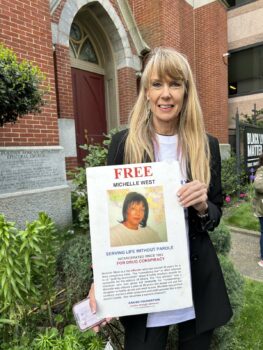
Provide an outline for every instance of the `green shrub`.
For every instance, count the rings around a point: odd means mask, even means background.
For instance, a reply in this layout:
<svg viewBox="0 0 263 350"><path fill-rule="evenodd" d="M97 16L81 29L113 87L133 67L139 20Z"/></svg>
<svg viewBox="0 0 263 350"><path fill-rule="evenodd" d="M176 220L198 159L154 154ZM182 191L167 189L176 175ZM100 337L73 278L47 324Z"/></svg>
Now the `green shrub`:
<svg viewBox="0 0 263 350"><path fill-rule="evenodd" d="M219 226L215 230L209 233L209 234L214 245L219 258L225 281L228 293L233 311L234 315L230 322L226 325L217 329L214 334L211 349L214 350L223 350L228 349L234 336L234 325L236 320L240 313L243 304L244 290L244 280L242 276L236 271L232 263L227 256L230 250L231 246L231 239L230 232L227 226L221 222Z"/></svg>
<svg viewBox="0 0 263 350"><path fill-rule="evenodd" d="M220 225L213 231L209 232L210 237L216 250L217 254L221 254L226 256L230 251L231 245L231 240L230 231L226 225L222 223L220 223Z"/></svg>
<svg viewBox="0 0 263 350"><path fill-rule="evenodd" d="M58 238L54 224L46 214L40 213L38 219L30 223L26 223L26 228L22 231L17 230L14 223L9 222L0 214L0 326L0 349L5 350L85 350L103 350L110 332L97 335L90 331L81 333L75 325L65 326L72 317L72 303L86 297L91 279L91 259L90 244L87 236L82 234L63 242L62 250L57 260L59 244L63 240ZM65 305L65 295L62 290L58 289L62 283L68 292L70 303ZM55 280L57 261L61 280ZM50 328L51 324L57 327Z"/></svg>
<svg viewBox="0 0 263 350"><path fill-rule="evenodd" d="M16 55L9 49L0 44L0 126L9 122L15 122L17 118L32 112L40 112L40 108L43 104L43 96L46 91L39 86L44 82L45 78L44 74L40 70L39 68L26 60L18 62Z"/></svg>
<svg viewBox="0 0 263 350"><path fill-rule="evenodd" d="M92 350L103 350L105 346L105 340L100 336L91 331L87 331L84 333L80 332L75 325L69 325L64 328L63 334L60 334L57 328L46 329L44 333L39 333L36 338L31 345L31 349L38 350L53 350L55 349L60 350L85 350L83 349Z"/></svg>
<svg viewBox="0 0 263 350"><path fill-rule="evenodd" d="M19 231L15 228L15 224L9 222L5 219L4 215L0 214L0 274L1 285L0 294L0 309L17 311L21 302L27 305L34 304L41 295L46 293L46 288L51 289L52 274L54 276L55 259L54 255L57 249L56 238L56 231L53 221L44 213L39 213L39 218L31 223L26 223L26 229L23 231Z"/></svg>
<svg viewBox="0 0 263 350"><path fill-rule="evenodd" d="M240 314L244 300L244 278L235 270L233 265L231 261L226 257L220 254L219 258L225 280L228 293L233 311L233 316L229 323L226 325L217 329L214 334L212 343L211 350L224 350L231 349L232 341L235 337L235 332L234 325Z"/></svg>
<svg viewBox="0 0 263 350"><path fill-rule="evenodd" d="M89 236L87 235L80 234L65 243L58 256L58 260L57 262L59 274L59 284L65 287L67 291L68 302L72 306L73 303L77 302L86 297L89 290L90 285L92 277L91 264L91 252Z"/></svg>
<svg viewBox="0 0 263 350"><path fill-rule="evenodd" d="M39 213L39 218L31 223L27 223L25 231L19 231L15 228L15 224L9 222L5 219L4 215L0 214L0 281L1 285L0 292L0 314L1 312L0 324L3 328L0 328L0 340L10 340L20 333L18 329L22 321L28 314L32 306L45 307L47 311L50 324L52 324L51 306L50 306L55 290L54 286L55 266L55 257L57 249L56 231L53 221L44 213Z"/></svg>
<svg viewBox="0 0 263 350"><path fill-rule="evenodd" d="M71 193L72 204L73 220L73 224L75 228L80 228L86 231L89 229L89 218L87 198L86 175L86 169L83 167L77 167L74 171L69 173L72 178L72 181L74 188Z"/></svg>
<svg viewBox="0 0 263 350"><path fill-rule="evenodd" d="M237 193L237 191L242 191L242 190L247 188L247 178L245 168L245 164L244 160L241 160L241 171L239 175L237 173L237 160L236 156L232 155L231 157L222 160L222 168L221 172L222 182L222 187L224 195L232 195ZM240 183L240 185L237 184Z"/></svg>
<svg viewBox="0 0 263 350"><path fill-rule="evenodd" d="M81 333L75 325L69 325L64 328L63 332L59 332L58 328L47 328L41 332L36 334L35 339L31 340L25 340L21 339L18 341L13 341L8 343L4 343L0 344L0 349L5 350L104 350L106 342L104 335L96 334L92 331L88 331Z"/></svg>
<svg viewBox="0 0 263 350"><path fill-rule="evenodd" d="M249 114L240 113L240 115L247 125L248 124L255 126L262 127L263 125L263 121L261 120L261 116L263 113L263 108L262 108L258 110L253 109L253 114L249 115Z"/></svg>

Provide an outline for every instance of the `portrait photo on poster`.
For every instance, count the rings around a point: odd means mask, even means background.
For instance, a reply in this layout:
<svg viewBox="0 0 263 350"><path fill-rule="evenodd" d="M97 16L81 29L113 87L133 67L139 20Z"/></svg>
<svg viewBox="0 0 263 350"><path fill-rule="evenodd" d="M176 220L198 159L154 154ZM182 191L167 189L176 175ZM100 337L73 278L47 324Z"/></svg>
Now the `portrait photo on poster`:
<svg viewBox="0 0 263 350"><path fill-rule="evenodd" d="M153 186L151 187L137 187L121 189L107 190L108 200L109 224L109 229L110 235L109 239L111 247L146 244L152 243L167 242L167 233L165 215L163 192L163 186Z"/></svg>

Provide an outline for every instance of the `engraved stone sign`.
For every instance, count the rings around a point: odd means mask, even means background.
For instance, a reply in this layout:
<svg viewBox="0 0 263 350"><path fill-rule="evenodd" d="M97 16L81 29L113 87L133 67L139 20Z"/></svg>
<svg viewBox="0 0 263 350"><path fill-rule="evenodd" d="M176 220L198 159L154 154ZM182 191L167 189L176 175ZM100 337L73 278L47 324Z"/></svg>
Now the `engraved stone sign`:
<svg viewBox="0 0 263 350"><path fill-rule="evenodd" d="M63 148L59 146L54 146L50 147L0 147L0 195L3 194L25 191L50 187L65 185L66 183L65 166L64 159Z"/></svg>
<svg viewBox="0 0 263 350"><path fill-rule="evenodd" d="M71 202L71 192L66 180L64 150L61 146L36 146L34 147L0 147L0 212L5 215L7 220L16 222L17 227L24 228L26 221L36 220L39 212L46 212L60 227L66 227L71 224L72 217Z"/></svg>

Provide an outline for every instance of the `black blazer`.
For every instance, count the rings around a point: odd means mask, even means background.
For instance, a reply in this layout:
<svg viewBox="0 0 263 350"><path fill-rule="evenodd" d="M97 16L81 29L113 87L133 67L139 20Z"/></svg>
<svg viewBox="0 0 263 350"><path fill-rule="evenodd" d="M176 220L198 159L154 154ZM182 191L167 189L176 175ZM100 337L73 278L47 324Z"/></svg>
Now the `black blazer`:
<svg viewBox="0 0 263 350"><path fill-rule="evenodd" d="M212 230L219 224L222 213L221 211L222 201L221 176L221 161L218 140L212 136L208 135L211 157L211 180L208 193L208 218L204 223L197 215L197 213L193 207L189 207L189 230L190 258L193 299L196 317L196 330L198 334L225 324L232 317L232 311L226 289L220 265L213 245L208 234L207 230ZM116 165L123 164L125 141L129 130L123 130L113 136L108 155L108 165ZM130 333L136 337L145 338L146 330L147 314L137 315L124 317L120 318L124 326L130 328Z"/></svg>

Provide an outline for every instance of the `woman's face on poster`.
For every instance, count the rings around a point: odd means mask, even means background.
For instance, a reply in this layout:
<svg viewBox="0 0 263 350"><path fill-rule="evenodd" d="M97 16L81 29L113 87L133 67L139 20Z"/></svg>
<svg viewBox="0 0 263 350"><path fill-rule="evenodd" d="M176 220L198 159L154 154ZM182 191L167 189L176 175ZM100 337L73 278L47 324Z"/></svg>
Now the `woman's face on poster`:
<svg viewBox="0 0 263 350"><path fill-rule="evenodd" d="M145 208L143 203L141 202L133 202L128 206L125 223L127 227L134 229L138 229L139 225L143 219L145 214Z"/></svg>

